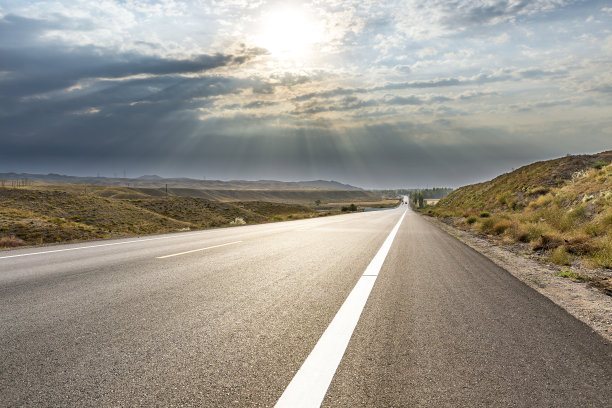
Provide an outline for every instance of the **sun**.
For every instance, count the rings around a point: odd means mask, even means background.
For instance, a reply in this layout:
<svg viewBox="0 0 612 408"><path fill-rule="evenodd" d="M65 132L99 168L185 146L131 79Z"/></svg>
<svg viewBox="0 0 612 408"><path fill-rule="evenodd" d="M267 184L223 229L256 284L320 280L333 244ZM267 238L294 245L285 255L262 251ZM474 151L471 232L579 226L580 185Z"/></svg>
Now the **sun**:
<svg viewBox="0 0 612 408"><path fill-rule="evenodd" d="M305 60L314 50L316 44L322 42L322 32L321 25L316 22L306 10L295 8L287 8L271 11L264 14L259 27L257 38L258 45L268 50L272 57L281 60Z"/></svg>

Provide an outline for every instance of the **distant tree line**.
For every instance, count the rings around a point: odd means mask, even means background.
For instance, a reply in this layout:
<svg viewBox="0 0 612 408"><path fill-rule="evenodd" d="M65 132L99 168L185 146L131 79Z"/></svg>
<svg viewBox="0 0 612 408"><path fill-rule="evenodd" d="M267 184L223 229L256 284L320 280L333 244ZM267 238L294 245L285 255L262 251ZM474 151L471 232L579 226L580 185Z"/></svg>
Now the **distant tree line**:
<svg viewBox="0 0 612 408"><path fill-rule="evenodd" d="M378 190L376 191L386 197L395 197L400 196L407 195L412 197L415 193L421 193L424 199L441 199L445 197L454 190L451 188L439 187L441 188L435 187L436 188L418 189L407 189L385 190Z"/></svg>

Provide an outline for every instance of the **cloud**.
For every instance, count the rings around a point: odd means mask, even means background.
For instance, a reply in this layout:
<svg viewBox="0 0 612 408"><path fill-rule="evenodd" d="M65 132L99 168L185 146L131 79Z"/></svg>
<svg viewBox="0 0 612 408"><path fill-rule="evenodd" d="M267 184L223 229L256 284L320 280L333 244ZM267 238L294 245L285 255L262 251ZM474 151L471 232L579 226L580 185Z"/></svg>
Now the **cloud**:
<svg viewBox="0 0 612 408"><path fill-rule="evenodd" d="M444 2L441 7L444 13L442 23L448 27L453 28L463 28L476 26L497 24L505 22L514 22L520 18L549 12L567 5L568 1L560 0L553 2L546 0L459 0L451 2Z"/></svg>
<svg viewBox="0 0 612 408"><path fill-rule="evenodd" d="M7 14L0 18L0 47L19 48L23 46L27 46L40 41L41 34L51 30L78 31L88 31L92 29L92 21L88 19L70 18L57 14L52 15L45 19L41 19L29 18L13 14Z"/></svg>

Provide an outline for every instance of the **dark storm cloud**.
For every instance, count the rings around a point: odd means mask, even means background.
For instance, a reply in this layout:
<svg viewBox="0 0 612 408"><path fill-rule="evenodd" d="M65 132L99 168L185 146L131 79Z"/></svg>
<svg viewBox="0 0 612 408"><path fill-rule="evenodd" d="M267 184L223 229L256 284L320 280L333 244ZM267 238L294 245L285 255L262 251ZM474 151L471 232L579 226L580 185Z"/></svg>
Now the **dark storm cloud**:
<svg viewBox="0 0 612 408"><path fill-rule="evenodd" d="M249 55L199 55L189 59L173 59L154 56L145 56L133 53L123 54L112 54L104 50L80 49L68 51L57 49L40 48L19 50L0 49L0 71L5 71L12 81L0 81L0 94L6 97L23 97L68 88L86 79L117 79L139 75L163 75L199 73L221 67L242 63Z"/></svg>
<svg viewBox="0 0 612 408"><path fill-rule="evenodd" d="M101 79L118 79L140 75L158 76L167 75L197 74L223 67L241 65L265 51L257 48L243 49L236 54L195 55L189 58L178 59L155 55L144 55L134 52L119 53L115 50L97 47L69 47L59 42L45 43L39 38L45 31L52 29L75 30L85 30L90 25L85 21L70 19L58 15L46 20L32 19L9 15L0 19L0 48L0 71L4 71L4 80L0 81L0 100L7 102L14 102L23 97L42 94L69 88L84 80Z"/></svg>

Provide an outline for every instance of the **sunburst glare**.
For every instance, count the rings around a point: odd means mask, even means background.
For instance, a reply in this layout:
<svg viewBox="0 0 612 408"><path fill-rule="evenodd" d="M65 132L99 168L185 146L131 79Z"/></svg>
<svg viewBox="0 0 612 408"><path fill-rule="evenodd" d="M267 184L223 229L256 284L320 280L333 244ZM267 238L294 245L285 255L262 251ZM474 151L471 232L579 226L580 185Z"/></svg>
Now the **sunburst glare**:
<svg viewBox="0 0 612 408"><path fill-rule="evenodd" d="M309 58L317 43L322 42L324 31L321 24L314 19L307 10L295 8L286 8L268 12L263 14L256 38L258 45L268 50L273 58L282 61L292 61L295 63L303 63Z"/></svg>

